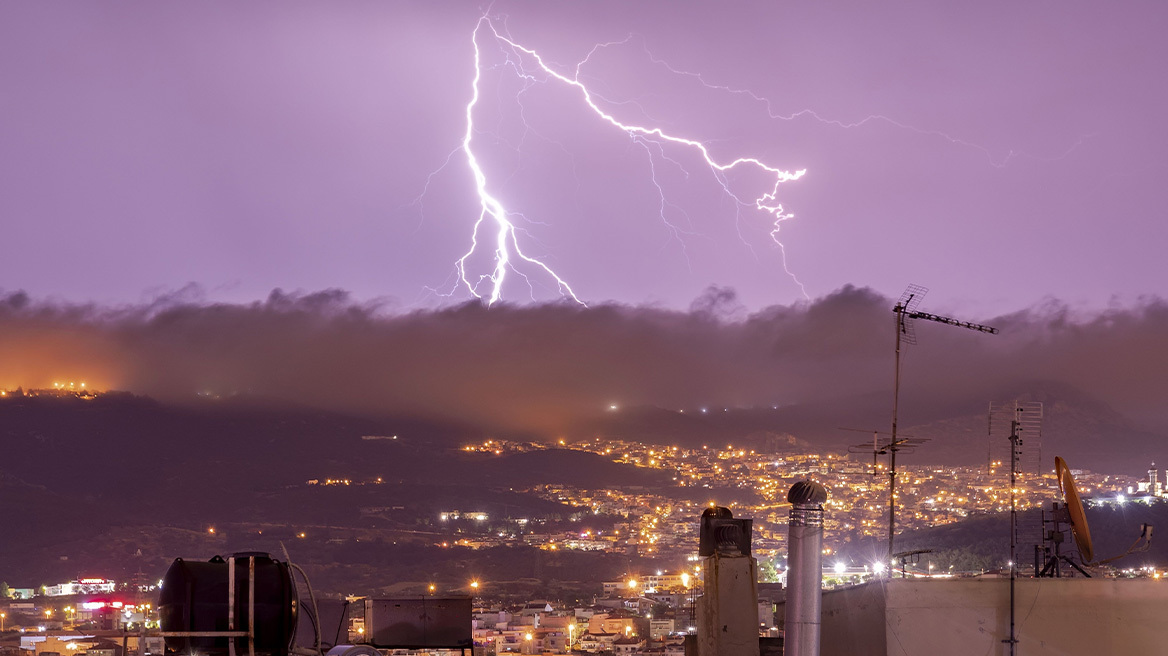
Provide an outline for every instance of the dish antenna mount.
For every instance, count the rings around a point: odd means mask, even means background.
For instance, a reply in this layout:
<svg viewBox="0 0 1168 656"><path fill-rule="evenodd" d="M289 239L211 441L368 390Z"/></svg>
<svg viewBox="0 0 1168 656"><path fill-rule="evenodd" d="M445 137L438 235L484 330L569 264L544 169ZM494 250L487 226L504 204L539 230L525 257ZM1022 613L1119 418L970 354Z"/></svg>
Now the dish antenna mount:
<svg viewBox="0 0 1168 656"><path fill-rule="evenodd" d="M1079 495L1073 475L1069 467L1061 457L1055 457L1055 470L1065 503L1060 507L1056 502L1049 522L1055 527L1043 537L1053 545L1053 555L1038 575L1042 577L1057 577L1061 575L1060 563L1066 563L1087 577L1092 576L1083 568L1104 565L1134 553L1148 551L1154 527L1146 523L1141 525L1141 533L1134 543L1122 554L1101 560L1095 560L1094 548L1082 501ZM1063 534L1062 524L1068 524L1083 566L1074 563L1068 556L1059 553Z"/></svg>

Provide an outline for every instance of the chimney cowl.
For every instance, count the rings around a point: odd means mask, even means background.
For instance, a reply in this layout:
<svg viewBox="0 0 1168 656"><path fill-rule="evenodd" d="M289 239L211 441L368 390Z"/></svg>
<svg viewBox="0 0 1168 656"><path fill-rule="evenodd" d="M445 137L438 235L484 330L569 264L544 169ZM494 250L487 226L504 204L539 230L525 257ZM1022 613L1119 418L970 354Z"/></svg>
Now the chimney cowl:
<svg viewBox="0 0 1168 656"><path fill-rule="evenodd" d="M822 485L813 481L801 480L792 485L788 494L788 502L797 505L818 504L820 505L826 502L828 495L826 488Z"/></svg>

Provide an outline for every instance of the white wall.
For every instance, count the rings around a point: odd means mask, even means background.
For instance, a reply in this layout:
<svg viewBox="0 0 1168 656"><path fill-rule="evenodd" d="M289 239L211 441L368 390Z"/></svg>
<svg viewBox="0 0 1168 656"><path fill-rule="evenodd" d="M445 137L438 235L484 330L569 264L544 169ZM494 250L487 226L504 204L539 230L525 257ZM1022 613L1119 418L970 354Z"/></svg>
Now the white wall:
<svg viewBox="0 0 1168 656"><path fill-rule="evenodd" d="M1008 654L1008 646L1001 641L1009 636L1009 579L988 578L980 579L892 579L823 594L822 656L916 656L922 654L944 654L948 656L978 656ZM1031 656L1162 653L1168 641L1168 583L1150 579L1019 579L1016 584L1016 616L1017 653Z"/></svg>

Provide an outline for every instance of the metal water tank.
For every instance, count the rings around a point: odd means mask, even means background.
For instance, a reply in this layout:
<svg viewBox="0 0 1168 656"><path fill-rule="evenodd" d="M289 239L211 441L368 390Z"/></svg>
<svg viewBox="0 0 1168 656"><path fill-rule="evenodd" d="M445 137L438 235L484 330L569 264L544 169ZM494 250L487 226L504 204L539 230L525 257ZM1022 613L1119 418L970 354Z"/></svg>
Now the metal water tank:
<svg viewBox="0 0 1168 656"><path fill-rule="evenodd" d="M251 630L250 618L254 612L254 647L257 654L287 656L291 651L296 628L298 598L290 567L263 552L241 552L228 557L216 556L207 562L176 559L164 576L159 601L159 614L162 631L195 633ZM184 654L198 653L203 656L227 655L232 639L237 654L248 654L248 637L166 636L166 649ZM254 590L254 609L252 605L250 590Z"/></svg>

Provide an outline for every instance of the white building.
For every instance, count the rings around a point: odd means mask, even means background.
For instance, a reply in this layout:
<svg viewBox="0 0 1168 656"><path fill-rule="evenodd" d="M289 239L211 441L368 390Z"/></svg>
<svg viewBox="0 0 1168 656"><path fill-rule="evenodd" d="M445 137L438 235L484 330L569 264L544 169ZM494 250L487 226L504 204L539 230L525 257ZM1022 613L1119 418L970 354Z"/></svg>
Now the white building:
<svg viewBox="0 0 1168 656"><path fill-rule="evenodd" d="M116 585L115 581L99 578L86 578L65 583L45 587L44 592L45 596L65 596L79 594L96 594L111 593L115 591Z"/></svg>

